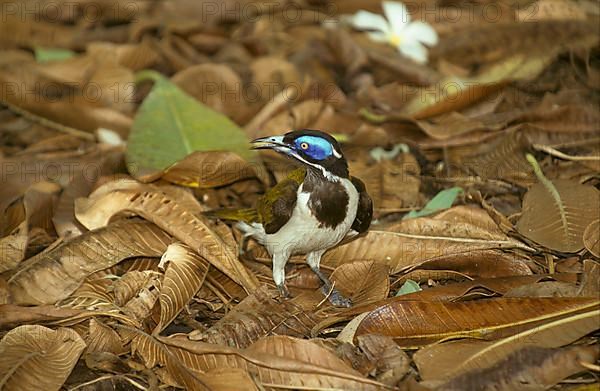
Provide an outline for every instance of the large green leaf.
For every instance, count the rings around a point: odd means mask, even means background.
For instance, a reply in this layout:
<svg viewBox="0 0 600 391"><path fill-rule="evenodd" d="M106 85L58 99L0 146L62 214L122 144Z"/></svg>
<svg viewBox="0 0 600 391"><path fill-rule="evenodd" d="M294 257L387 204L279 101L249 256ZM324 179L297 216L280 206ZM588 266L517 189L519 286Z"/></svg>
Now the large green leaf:
<svg viewBox="0 0 600 391"><path fill-rule="evenodd" d="M152 79L155 83L151 91L143 102L135 118L128 141L126 157L129 172L138 178L166 168L194 151L233 151L249 161L258 161L258 155L249 149L248 140L243 130L225 116L209 108L185 93L167 79L152 70L138 73L137 80Z"/></svg>

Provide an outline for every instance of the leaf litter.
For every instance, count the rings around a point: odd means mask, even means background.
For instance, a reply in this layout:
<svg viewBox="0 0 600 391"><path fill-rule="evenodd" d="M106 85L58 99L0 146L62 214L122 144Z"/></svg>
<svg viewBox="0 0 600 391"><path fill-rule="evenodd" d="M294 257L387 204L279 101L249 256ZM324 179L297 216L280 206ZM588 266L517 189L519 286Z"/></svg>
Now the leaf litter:
<svg viewBox="0 0 600 391"><path fill-rule="evenodd" d="M600 321L600 181L598 4L587 0L569 2L554 0L463 2L429 1L407 4L411 22L392 32L394 17L372 24L375 17L403 7L371 1L196 2L83 2L52 15L48 7L28 8L24 1L7 4L5 20L0 24L0 247L0 390L145 389L233 390L296 389L542 390L592 389L598 385ZM245 255L239 256L239 233L227 224L207 218L203 213L219 207L252 207L259 196L295 168L278 155L249 151L249 139L282 133L296 127L327 130L342 142L352 175L362 178L374 201L375 218L369 232L326 252L321 265L339 290L353 300L352 308L337 308L324 299L317 280L301 257L293 257L286 269L292 299L280 299L272 281L270 260L263 248L251 241ZM372 29L352 22L360 10L368 12ZM429 36L410 37L413 24Z"/></svg>

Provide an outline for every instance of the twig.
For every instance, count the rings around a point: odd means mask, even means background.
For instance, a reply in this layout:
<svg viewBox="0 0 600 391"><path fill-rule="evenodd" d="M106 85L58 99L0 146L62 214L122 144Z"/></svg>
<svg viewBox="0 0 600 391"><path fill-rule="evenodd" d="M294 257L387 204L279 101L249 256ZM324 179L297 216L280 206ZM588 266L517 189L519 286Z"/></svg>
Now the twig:
<svg viewBox="0 0 600 391"><path fill-rule="evenodd" d="M538 144L533 144L533 148L540 151L547 153L550 155L561 159L573 161L600 161L600 156L576 156L568 155L558 150L546 145Z"/></svg>
<svg viewBox="0 0 600 391"><path fill-rule="evenodd" d="M63 125L37 115L26 110L18 106L1 99L0 100L0 104L5 106L11 111L31 121L57 131L90 141L95 141L95 136L92 134L78 129Z"/></svg>
<svg viewBox="0 0 600 391"><path fill-rule="evenodd" d="M597 364L590 363L583 361L578 361L578 364L589 370L597 372L600 372L600 365L595 365Z"/></svg>
<svg viewBox="0 0 600 391"><path fill-rule="evenodd" d="M331 285L329 292L327 294L321 302L320 301L316 307L317 308L319 308L324 302L328 300L328 299L331 295L334 289L335 285L335 280Z"/></svg>

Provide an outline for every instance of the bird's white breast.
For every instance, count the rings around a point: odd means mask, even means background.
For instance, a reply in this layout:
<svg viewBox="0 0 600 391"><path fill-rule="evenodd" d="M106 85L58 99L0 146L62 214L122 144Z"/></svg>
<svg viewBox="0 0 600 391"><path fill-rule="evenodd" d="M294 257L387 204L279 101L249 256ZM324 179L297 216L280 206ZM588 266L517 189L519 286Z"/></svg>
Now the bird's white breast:
<svg viewBox="0 0 600 391"><path fill-rule="evenodd" d="M309 205L310 193L303 191L303 184L297 189L297 202L291 217L286 224L282 226L280 230L273 234L266 234L260 224L253 225L256 231L251 235L267 248L270 254L279 253L290 254L305 254L313 251L329 249L339 243L347 234L356 216L359 195L352 183L349 179L339 178L340 182L348 195L346 215L343 221L333 228L323 226L313 214Z"/></svg>

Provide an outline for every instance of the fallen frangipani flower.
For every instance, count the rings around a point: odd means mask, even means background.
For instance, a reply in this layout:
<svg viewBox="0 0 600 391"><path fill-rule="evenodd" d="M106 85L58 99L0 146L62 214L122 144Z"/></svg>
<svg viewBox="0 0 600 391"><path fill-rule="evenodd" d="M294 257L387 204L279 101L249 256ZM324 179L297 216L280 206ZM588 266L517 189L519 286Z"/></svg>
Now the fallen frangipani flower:
<svg viewBox="0 0 600 391"><path fill-rule="evenodd" d="M366 30L370 30L368 34L370 38L378 42L386 42L394 46L405 56L410 58L419 63L427 63L427 49L424 44L431 46L437 44L438 38L436 31L427 23L419 21L411 21L408 11L404 4L398 2L384 1L382 4L386 19L381 15L362 10L356 13L352 19L352 25L357 28Z"/></svg>

